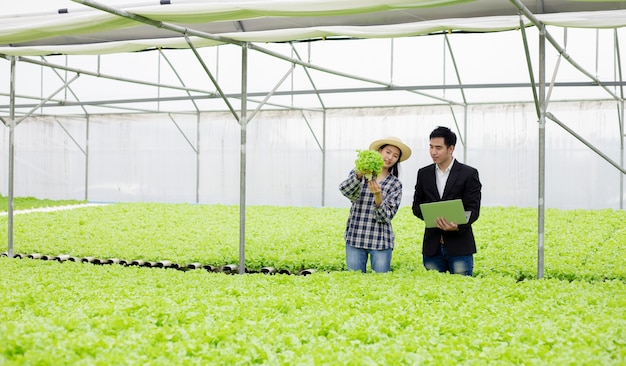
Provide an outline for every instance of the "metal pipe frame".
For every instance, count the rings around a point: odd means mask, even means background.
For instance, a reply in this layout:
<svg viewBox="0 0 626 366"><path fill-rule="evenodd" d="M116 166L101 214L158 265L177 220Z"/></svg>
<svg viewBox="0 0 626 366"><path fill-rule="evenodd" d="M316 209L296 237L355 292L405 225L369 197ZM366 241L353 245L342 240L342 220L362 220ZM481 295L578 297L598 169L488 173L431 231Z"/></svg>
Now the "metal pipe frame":
<svg viewBox="0 0 626 366"><path fill-rule="evenodd" d="M619 81L601 81L576 63L546 30L545 26L518 0L509 0L520 11L520 22L524 41L526 42L525 28L521 19L522 14L540 29L539 72L539 84L535 85L529 52L525 43L531 83L463 84L446 34L444 39L451 55L459 85L402 86L394 85L392 81L386 82L349 74L318 66L302 60L292 44L292 49L296 57L289 57L250 43L242 42L158 21L100 4L90 0L71 0L121 17L182 34L216 87L217 92L188 88L177 74L182 87L109 76L102 74L34 60L24 57L0 55L11 62L11 81L9 97L10 101L8 106L0 105L0 110L8 108L9 116L8 122L2 119L3 123L9 126L9 256L12 256L13 234L13 219L14 129L22 121L41 107L80 106L87 115L87 145L84 152L87 156L86 167L88 172L89 117L84 107L94 105L112 108L111 105L152 101L156 102L189 100L194 104L198 123L198 134L196 144L196 152L200 147L199 110L195 100L222 98L241 126L240 197L240 252L239 273L245 273L245 230L246 152L247 124L264 105L273 105L281 108L298 109L290 106L267 103L270 96L309 94L317 96L324 114L322 143L316 140L323 154L326 148L326 107L322 98L324 94L359 92L405 91L426 97L449 105L453 114L452 105L463 106L465 111L464 131L467 131L467 102L464 90L475 88L532 88L539 121L539 186L538 209L539 213L538 248L538 278L543 278L543 257L545 198L545 117L555 122L625 174L624 165L624 98L623 87L626 83L622 80L620 60L617 61L619 69ZM559 53L559 59L564 58L577 69L593 81L589 82L559 83L552 80L550 91L554 86L565 87L582 87L599 86L618 102L621 142L621 162L617 164L579 136L546 110L550 94L546 98L545 43L547 39ZM186 91L187 97L152 98L125 100L67 102L63 100L55 101L51 98L61 90L69 90L76 98L69 85L82 74L138 84ZM241 93L225 94L189 39L190 35L242 47ZM76 73L75 77L50 96L40 100L39 104L15 104L15 73L16 61L25 62ZM249 49L292 63L292 67L270 93L247 93L248 53ZM377 87L357 88L318 89L309 73L310 69L377 85ZM303 66L313 88L308 90L278 92L277 89L293 71L295 65ZM445 90L460 89L463 99L461 103L421 92L425 90ZM249 101L259 104L255 112L248 116L247 105ZM240 113L229 103L229 99L241 99ZM32 108L16 122L16 109ZM621 96L610 90L610 86L620 87ZM619 49L616 30L615 37L615 47L619 58ZM623 200L623 175L621 175L620 194ZM263 101L254 101L249 97L264 96ZM324 183L325 157L324 153L322 182ZM393 50L392 46L392 62L391 79L393 79ZM86 179L85 183L86 199L88 183ZM324 193L322 193L322 205L324 202ZM201 95L191 95L192 91ZM184 134L189 144L193 145ZM200 166L197 158L198 172ZM140 110L129 108L125 110Z"/></svg>
<svg viewBox="0 0 626 366"><path fill-rule="evenodd" d="M545 48L545 41L548 40L559 54L559 62L562 56L574 67L593 81L595 85L599 86L618 102L618 112L620 102L623 107L624 101L623 93L619 96L608 88L608 84L601 81L582 67L574 60L567 53L546 30L546 26L540 21L518 0L509 0L513 5L540 30L539 48L539 95L533 89L539 122L539 129L538 196L538 243L537 278L544 278L544 258L545 218L545 129L546 117L553 121L610 163L624 173L623 162L623 132L621 137L622 153L622 160L619 165L613 161L551 114L547 109L550 93L556 83L553 77L547 97L546 95ZM532 83L532 68L527 47L526 48L527 60ZM623 109L619 116L620 124L620 130L623 130ZM543 1L538 1L539 8L543 8ZM623 180L620 180L620 190L623 191ZM523 23L520 17L521 30L524 30ZM526 46L526 35L523 31L524 42ZM559 65L558 61L554 73L556 74ZM623 193L620 193L620 203L623 199ZM620 82L614 83L621 86L622 81L620 76Z"/></svg>

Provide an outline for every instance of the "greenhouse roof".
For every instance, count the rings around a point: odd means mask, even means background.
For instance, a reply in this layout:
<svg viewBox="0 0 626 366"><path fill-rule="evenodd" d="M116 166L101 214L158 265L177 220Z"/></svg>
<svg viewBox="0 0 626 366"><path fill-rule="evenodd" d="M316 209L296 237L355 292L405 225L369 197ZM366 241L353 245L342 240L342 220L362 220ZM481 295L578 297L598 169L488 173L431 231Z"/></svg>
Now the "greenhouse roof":
<svg viewBox="0 0 626 366"><path fill-rule="evenodd" d="M27 55L74 54L101 54L138 51L162 48L189 48L190 41L196 48L226 43L306 41L334 38L390 38L422 35L445 32L494 32L514 29L532 24L529 14L545 25L579 28L616 28L626 26L626 1L518 0L399 0L391 1L369 0L248 0L212 1L190 0L165 0L145 2L130 5L106 0L107 6L88 0L57 0L46 2L47 11L0 16L0 54L20 56Z"/></svg>

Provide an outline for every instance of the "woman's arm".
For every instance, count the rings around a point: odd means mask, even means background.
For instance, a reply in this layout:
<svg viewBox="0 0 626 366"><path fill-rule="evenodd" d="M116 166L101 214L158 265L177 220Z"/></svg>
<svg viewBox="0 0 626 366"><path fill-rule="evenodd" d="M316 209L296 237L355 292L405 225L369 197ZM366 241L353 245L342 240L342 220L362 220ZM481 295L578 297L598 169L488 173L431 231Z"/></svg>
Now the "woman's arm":
<svg viewBox="0 0 626 366"><path fill-rule="evenodd" d="M402 183L397 179L396 179L390 183L381 186L382 202L375 210L376 219L385 222L390 223L397 212L401 202L402 196Z"/></svg>
<svg viewBox="0 0 626 366"><path fill-rule="evenodd" d="M352 202L356 201L359 197L361 193L362 181L362 174L360 179L355 171L356 170L351 170L348 176L344 181L340 183L339 188L340 192Z"/></svg>

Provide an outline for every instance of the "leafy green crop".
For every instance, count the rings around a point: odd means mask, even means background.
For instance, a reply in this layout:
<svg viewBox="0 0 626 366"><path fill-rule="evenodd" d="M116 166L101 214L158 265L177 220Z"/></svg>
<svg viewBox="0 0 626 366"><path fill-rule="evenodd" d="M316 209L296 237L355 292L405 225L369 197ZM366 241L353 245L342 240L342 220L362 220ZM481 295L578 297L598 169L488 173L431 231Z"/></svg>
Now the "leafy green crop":
<svg viewBox="0 0 626 366"><path fill-rule="evenodd" d="M86 203L86 201L78 200L58 200L42 199L38 199L34 197L14 197L13 202L15 210L31 209L36 208L49 207L69 205L73 205L81 203ZM0 212L4 212L8 211L8 197L0 195Z"/></svg>
<svg viewBox="0 0 626 366"><path fill-rule="evenodd" d="M238 206L150 203L121 203L90 206L67 210L23 214L14 216L14 253L52 255L67 254L75 257L118 258L127 260L172 261L183 266L196 262L218 266L239 263L239 210ZM319 271L345 271L345 244L342 238L350 208L309 207L247 206L246 210L245 265L253 272L267 266L296 272L313 267ZM601 281L615 279L626 280L626 267L617 259L626 257L626 210L565 210L547 209L545 224L545 277L567 280ZM475 259L475 273L477 277L506 276L520 280L536 278L537 269L537 211L532 208L500 207L482 207L480 219L473 225L478 249ZM410 206L402 206L393 221L396 238L392 264L392 271L419 271L423 269L420 255L424 224L412 214ZM0 242L7 242L7 217L0 215ZM582 227L579 222L594 222L598 224Z"/></svg>
<svg viewBox="0 0 626 366"><path fill-rule="evenodd" d="M474 228L478 247L474 277L456 276L424 270L420 260L423 223L413 216L410 207L401 207L393 221L397 239L390 273L378 274L345 271L345 246L342 237L349 208L250 206L246 208L246 266L257 270L264 266L292 269L317 268L314 275L302 276L252 274L231 276L199 269L186 271L117 265L98 265L67 261L0 258L0 365L152 364L219 365L265 364L270 365L484 365L624 365L626 361L626 268L622 262L626 255L626 210L547 210L545 228L545 279L535 281L537 246L537 212L533 208L483 207ZM126 203L15 215L14 252L71 255L218 264L237 263L239 248L239 210L238 206L141 203ZM7 241L6 216L0 216L0 241ZM579 222L596 222L581 227Z"/></svg>
<svg viewBox="0 0 626 366"><path fill-rule="evenodd" d="M0 365L119 365L123 364L190 365L478 365L623 365L626 360L626 285L623 281L571 282L552 279L519 282L509 277L470 278L423 271L399 271L382 274L365 274L350 272L317 273L311 276L261 275L233 276L203 271L182 271L118 266L96 266L80 263L0 258L0 335Z"/></svg>
<svg viewBox="0 0 626 366"><path fill-rule="evenodd" d="M356 170L362 172L368 180L375 179L382 171L384 165L384 161L380 153L376 151L370 150L357 150L358 155L355 161L355 166Z"/></svg>

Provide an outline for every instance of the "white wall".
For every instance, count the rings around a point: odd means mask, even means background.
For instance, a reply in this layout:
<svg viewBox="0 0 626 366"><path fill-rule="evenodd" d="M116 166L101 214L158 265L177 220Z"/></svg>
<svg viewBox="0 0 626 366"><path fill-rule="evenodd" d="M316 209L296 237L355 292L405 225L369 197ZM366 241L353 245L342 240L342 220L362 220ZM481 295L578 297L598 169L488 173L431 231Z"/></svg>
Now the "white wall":
<svg viewBox="0 0 626 366"><path fill-rule="evenodd" d="M89 141L87 145L87 119L79 117L30 117L15 128L15 195L57 199L88 199L95 202L128 201L195 202L197 193L200 203L238 204L240 196L240 127L229 113L203 113L200 117L181 114L92 115L89 119ZM337 190L338 185L352 167L357 149L366 148L372 140L392 135L401 137L413 150L413 156L401 165L401 179L404 184L403 205L410 205L417 168L431 163L428 153L428 135L435 126L443 125L463 131L465 114L462 108L454 108L454 117L449 106L425 106L418 107L327 110L324 139L324 112L262 111L247 125L246 203L251 204L321 206L323 198L327 206L348 206L349 202ZM483 186L483 205L536 207L538 198L538 126L534 106L527 104L470 106L467 117L467 158L459 140L455 155L459 160L478 168ZM569 209L619 208L620 172L553 122L546 121L546 206ZM552 113L619 164L620 144L616 104L612 102L553 103L549 106ZM0 182L0 194L8 195L8 152L9 128L1 130L0 170L4 178ZM325 163L326 170L324 199L322 168ZM325 162L319 144L326 147Z"/></svg>

